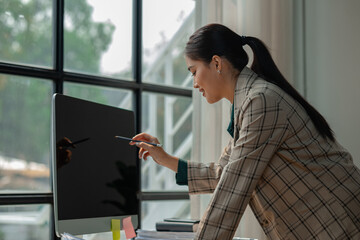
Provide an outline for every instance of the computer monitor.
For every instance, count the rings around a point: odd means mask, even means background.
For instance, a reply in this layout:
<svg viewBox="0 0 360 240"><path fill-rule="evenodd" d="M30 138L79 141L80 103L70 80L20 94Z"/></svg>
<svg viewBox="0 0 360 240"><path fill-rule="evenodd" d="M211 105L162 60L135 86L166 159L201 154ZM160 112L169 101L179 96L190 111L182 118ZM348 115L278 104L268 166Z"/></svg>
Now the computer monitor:
<svg viewBox="0 0 360 240"><path fill-rule="evenodd" d="M111 231L111 219L120 219L131 216L134 228L138 227L139 205L139 165L135 146L131 146L127 141L116 139L115 134L131 138L135 135L134 115L132 111L104 105L59 94L54 94L52 102L52 157L55 229L58 236L62 233L66 232L74 235L78 235Z"/></svg>

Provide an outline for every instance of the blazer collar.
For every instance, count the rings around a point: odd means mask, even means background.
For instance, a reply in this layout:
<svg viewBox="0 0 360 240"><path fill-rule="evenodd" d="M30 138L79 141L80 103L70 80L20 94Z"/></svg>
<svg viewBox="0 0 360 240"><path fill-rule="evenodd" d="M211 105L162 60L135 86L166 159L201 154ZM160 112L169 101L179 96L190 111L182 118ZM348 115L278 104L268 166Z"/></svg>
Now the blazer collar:
<svg viewBox="0 0 360 240"><path fill-rule="evenodd" d="M253 82L257 77L257 74L249 68L245 66L241 72L238 78L235 88L234 96L234 100L233 104L234 104L235 115L236 117L238 111L241 107L250 89Z"/></svg>

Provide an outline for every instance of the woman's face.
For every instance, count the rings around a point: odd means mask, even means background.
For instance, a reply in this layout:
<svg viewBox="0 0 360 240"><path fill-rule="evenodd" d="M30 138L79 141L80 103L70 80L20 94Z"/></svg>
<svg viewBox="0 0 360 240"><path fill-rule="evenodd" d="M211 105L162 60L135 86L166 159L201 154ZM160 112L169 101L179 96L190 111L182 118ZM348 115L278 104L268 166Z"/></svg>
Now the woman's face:
<svg viewBox="0 0 360 240"><path fill-rule="evenodd" d="M193 77L193 84L194 88L198 88L200 93L206 98L207 102L211 104L216 102L222 99L223 97L221 93L222 87L222 82L217 71L217 67L215 62L213 61L208 64L202 61L197 60L193 60L186 56L186 63L188 67L188 70L192 73Z"/></svg>

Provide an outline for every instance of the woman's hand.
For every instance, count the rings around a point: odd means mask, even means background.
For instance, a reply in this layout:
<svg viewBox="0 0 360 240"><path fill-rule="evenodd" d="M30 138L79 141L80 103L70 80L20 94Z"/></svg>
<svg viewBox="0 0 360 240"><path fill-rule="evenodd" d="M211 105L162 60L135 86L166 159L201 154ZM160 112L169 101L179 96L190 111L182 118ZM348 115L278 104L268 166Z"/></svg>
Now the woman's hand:
<svg viewBox="0 0 360 240"><path fill-rule="evenodd" d="M69 149L72 148L76 148L76 147L72 142L71 140L66 137L65 137L56 143L57 151L56 149L57 161L57 168L59 168L68 163L71 161L72 153L73 152Z"/></svg>
<svg viewBox="0 0 360 240"><path fill-rule="evenodd" d="M169 168L175 172L177 172L178 162L179 159L175 157L170 155L164 151L162 147L159 147L148 144L141 142L131 142L128 144L133 145L135 145L140 148L139 153L139 158L141 159L147 160L147 157L150 156L152 157L154 161L158 164ZM146 133L140 133L132 138L133 140L137 140L160 144L160 143L157 138L150 135Z"/></svg>

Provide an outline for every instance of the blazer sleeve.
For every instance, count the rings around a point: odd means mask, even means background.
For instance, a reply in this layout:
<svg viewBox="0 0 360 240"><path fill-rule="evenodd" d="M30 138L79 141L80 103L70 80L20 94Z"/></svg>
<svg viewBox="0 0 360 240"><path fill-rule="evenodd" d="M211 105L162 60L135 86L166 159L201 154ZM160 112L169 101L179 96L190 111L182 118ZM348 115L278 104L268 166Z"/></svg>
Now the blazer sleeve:
<svg viewBox="0 0 360 240"><path fill-rule="evenodd" d="M189 161L188 164L188 170L187 168L189 194L198 194L213 193L218 183L224 167L228 163L231 152L231 146L233 141L234 140L230 139L228 145L224 148L218 163L211 162L206 164L197 162Z"/></svg>
<svg viewBox="0 0 360 240"><path fill-rule="evenodd" d="M203 216L199 225L198 231L195 239L232 239L239 222L259 180L272 157L275 153L285 137L287 126L287 118L280 106L278 97L268 96L261 92L246 99L239 113L235 131L238 131L228 164L225 166L217 187Z"/></svg>

